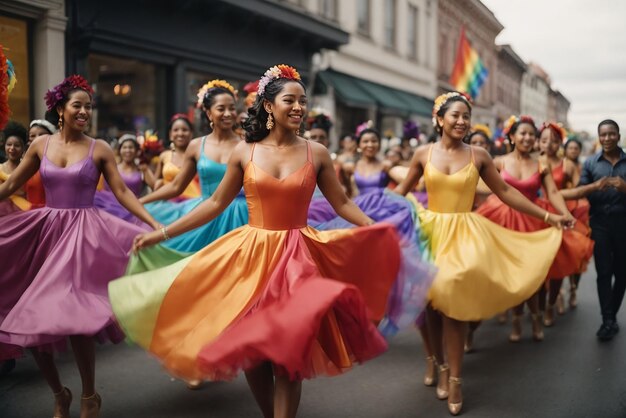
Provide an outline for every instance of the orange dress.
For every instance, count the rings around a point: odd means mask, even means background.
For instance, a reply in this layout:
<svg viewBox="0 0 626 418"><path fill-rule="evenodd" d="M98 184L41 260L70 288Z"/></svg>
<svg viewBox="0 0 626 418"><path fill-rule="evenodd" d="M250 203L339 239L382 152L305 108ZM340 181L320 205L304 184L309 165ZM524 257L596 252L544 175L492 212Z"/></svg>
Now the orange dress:
<svg viewBox="0 0 626 418"><path fill-rule="evenodd" d="M44 207L46 202L45 196L45 192L41 176L38 170L26 183L24 188L26 193L26 198L31 204L31 208L37 208Z"/></svg>
<svg viewBox="0 0 626 418"><path fill-rule="evenodd" d="M310 378L319 375L336 375L385 351L386 343L373 323L386 319L387 302L400 270L401 255L398 236L391 225L381 224L360 228L319 231L307 226L307 211L316 183L316 173L309 148L307 162L299 169L282 179L275 178L253 162L253 145L250 160L245 167L243 184L249 212L249 223L223 236L193 255L164 268L121 278L110 283L109 292L114 314L129 338L158 358L171 373L186 379L232 379L239 370L245 370L267 361L273 363L276 369L294 379ZM413 292L423 306L432 277L423 279L423 287Z"/></svg>

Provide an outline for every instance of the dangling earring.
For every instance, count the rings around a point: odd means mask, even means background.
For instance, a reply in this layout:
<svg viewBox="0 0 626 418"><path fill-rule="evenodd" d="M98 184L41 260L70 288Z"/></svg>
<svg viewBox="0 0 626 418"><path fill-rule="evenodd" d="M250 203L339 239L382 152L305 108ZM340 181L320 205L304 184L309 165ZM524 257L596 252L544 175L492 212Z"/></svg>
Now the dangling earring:
<svg viewBox="0 0 626 418"><path fill-rule="evenodd" d="M214 129L214 125L213 121L210 121L210 124L209 124L212 131Z"/></svg>
<svg viewBox="0 0 626 418"><path fill-rule="evenodd" d="M267 123L266 121L266 126L267 130L271 130L274 126L274 122L273 117L271 113L269 113L268 116Z"/></svg>
<svg viewBox="0 0 626 418"><path fill-rule="evenodd" d="M59 114L58 129L60 131L62 130L63 126L63 114Z"/></svg>
<svg viewBox="0 0 626 418"><path fill-rule="evenodd" d="M300 129L297 129L295 132L298 137L300 134Z"/></svg>

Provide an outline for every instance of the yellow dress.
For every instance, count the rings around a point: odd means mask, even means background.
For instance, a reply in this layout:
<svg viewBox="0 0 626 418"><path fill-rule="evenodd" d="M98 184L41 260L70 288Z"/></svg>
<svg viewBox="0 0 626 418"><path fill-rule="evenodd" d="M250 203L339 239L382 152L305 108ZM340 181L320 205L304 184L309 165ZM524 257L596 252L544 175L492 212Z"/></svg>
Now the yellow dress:
<svg viewBox="0 0 626 418"><path fill-rule="evenodd" d="M432 261L439 269L428 296L433 308L452 318L463 321L475 321L489 318L526 300L541 287L561 243L561 230L551 228L531 233L524 233L505 229L481 216L471 212L479 176L471 150L471 161L463 168L455 173L448 175L437 170L430 162L432 145L424 171L429 206L428 210L421 208L419 212L422 237Z"/></svg>
<svg viewBox="0 0 626 418"><path fill-rule="evenodd" d="M31 203L23 197L15 194L8 197L8 201L10 201L14 206L20 210L25 211L31 209ZM0 184L4 182L9 178L10 174L5 172L0 169ZM3 205L3 209L0 209L0 213L5 214L12 210L6 211Z"/></svg>
<svg viewBox="0 0 626 418"><path fill-rule="evenodd" d="M172 162L173 153L169 152L163 156L163 164L162 171L163 183L166 184L172 182L181 169ZM181 199L189 199L196 198L201 196L201 192L199 184L196 176L188 185L180 196Z"/></svg>

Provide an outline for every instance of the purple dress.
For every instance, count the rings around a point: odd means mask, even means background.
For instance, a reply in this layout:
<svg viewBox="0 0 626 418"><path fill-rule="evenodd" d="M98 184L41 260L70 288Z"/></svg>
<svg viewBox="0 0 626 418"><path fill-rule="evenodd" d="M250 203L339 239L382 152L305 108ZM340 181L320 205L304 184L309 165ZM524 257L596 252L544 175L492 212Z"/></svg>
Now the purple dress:
<svg viewBox="0 0 626 418"><path fill-rule="evenodd" d="M94 206L128 222L150 229L149 226L144 223L132 214L120 204L107 183L105 181L104 185L104 189L100 191L96 191L94 198ZM120 171L120 174L125 184L137 197L140 195L143 188L143 181L141 172L137 171L129 174Z"/></svg>
<svg viewBox="0 0 626 418"><path fill-rule="evenodd" d="M100 174L92 158L95 140L92 140L88 155L82 160L64 168L55 165L46 158L47 142L40 167L40 171L47 198L45 207L0 217L0 264L0 356L1 360L15 355L17 347L38 347L45 350L64 348L67 335L89 335L101 340L122 341L123 334L113 320L107 290L108 282L124 274L134 236L145 231L94 207L93 200Z"/></svg>
<svg viewBox="0 0 626 418"><path fill-rule="evenodd" d="M392 192L386 188L389 180L387 174L383 171L367 176L362 176L355 172L355 181L360 193L353 201L364 213L375 221L389 223L394 226L400 237L402 257L399 279L390 296L388 310L394 321L390 322L382 321L378 328L387 336L395 334L398 330L396 324L403 326L413 325L414 316L407 315L403 318L397 319L401 313L401 307L405 305L415 287L415 278L435 274L435 268L428 262L422 260L422 254L420 250L419 229L419 224L415 205L405 198ZM353 226L349 222L338 216L330 205L322 196L311 201L308 214L308 223L317 229L322 230L342 229Z"/></svg>

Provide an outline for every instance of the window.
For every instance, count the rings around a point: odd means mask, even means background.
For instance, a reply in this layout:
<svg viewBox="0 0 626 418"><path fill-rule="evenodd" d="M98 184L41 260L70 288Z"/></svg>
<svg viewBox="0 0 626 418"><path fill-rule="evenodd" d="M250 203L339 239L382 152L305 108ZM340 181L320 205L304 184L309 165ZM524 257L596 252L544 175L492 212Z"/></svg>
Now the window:
<svg viewBox="0 0 626 418"><path fill-rule="evenodd" d="M337 14L337 0L320 0L320 15L325 18L329 20L336 20Z"/></svg>
<svg viewBox="0 0 626 418"><path fill-rule="evenodd" d="M369 36L370 32L370 0L357 0L357 10L358 28L357 26L358 33Z"/></svg>
<svg viewBox="0 0 626 418"><path fill-rule="evenodd" d="M385 37L384 38L385 43L383 44L388 48L395 49L396 45L395 32L396 8L396 4L395 0L385 0L384 32Z"/></svg>
<svg viewBox="0 0 626 418"><path fill-rule="evenodd" d="M417 7L413 5L409 5L408 10L408 17L407 50L408 48L407 54L409 58L417 60L418 56L418 25L419 11Z"/></svg>

